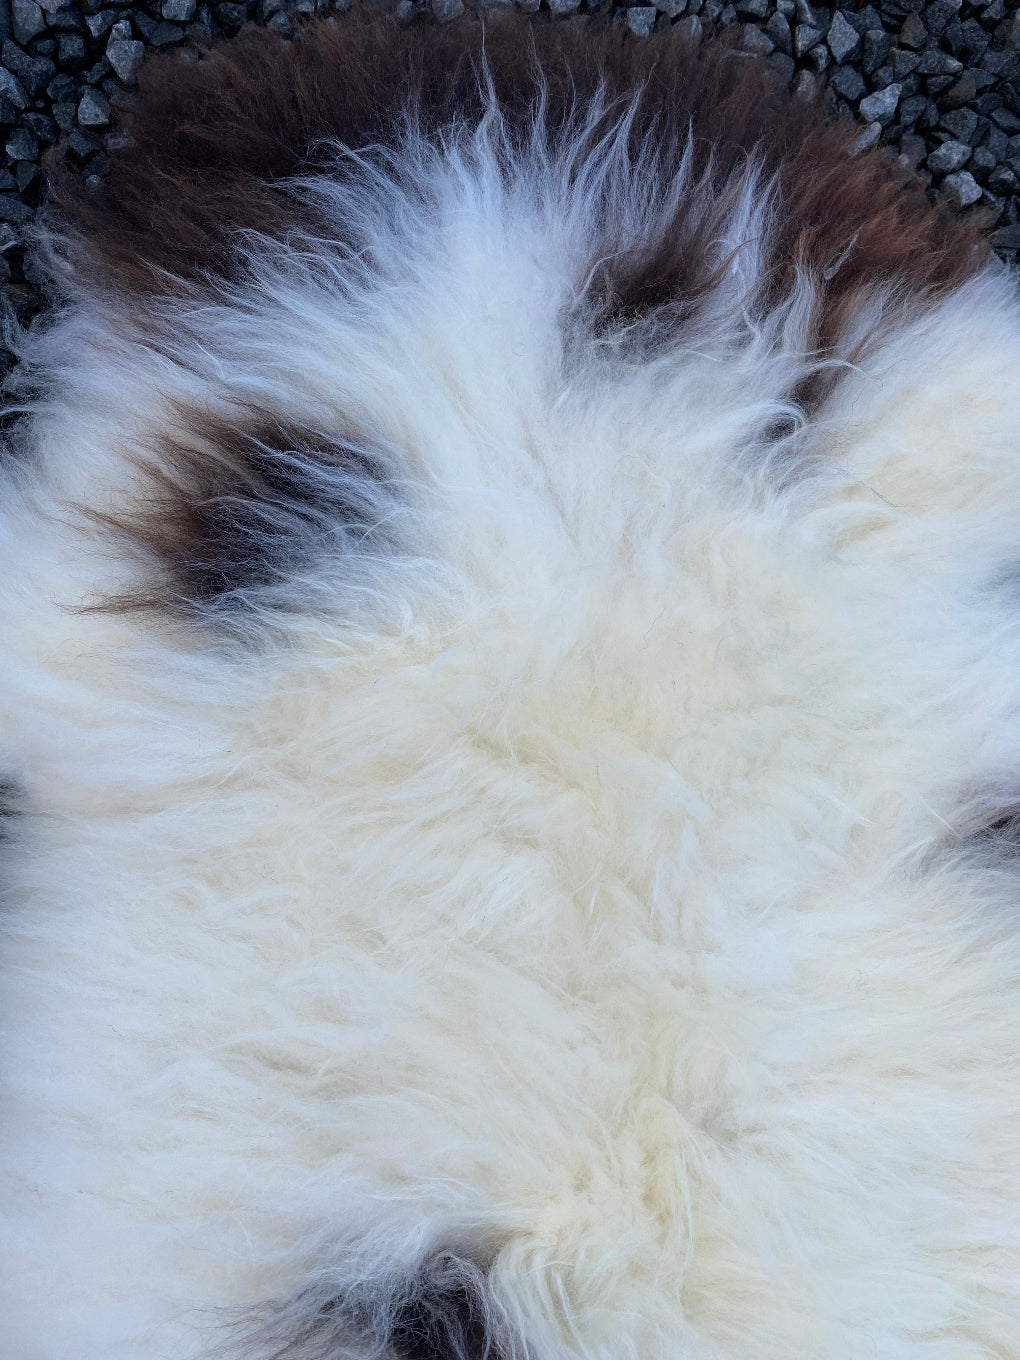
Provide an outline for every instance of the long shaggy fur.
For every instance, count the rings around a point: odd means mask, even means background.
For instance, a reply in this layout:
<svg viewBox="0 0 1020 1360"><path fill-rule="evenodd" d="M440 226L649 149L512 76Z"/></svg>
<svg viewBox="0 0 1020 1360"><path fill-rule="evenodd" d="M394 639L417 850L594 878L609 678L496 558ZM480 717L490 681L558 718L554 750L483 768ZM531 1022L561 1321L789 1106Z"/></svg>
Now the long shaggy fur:
<svg viewBox="0 0 1020 1360"><path fill-rule="evenodd" d="M9 1360L1015 1360L1020 1357L1020 594L1020 312L1015 286L964 227L930 209L883 152L850 155L853 131L781 98L760 66L734 50L508 19L417 29L350 15L287 44L262 35L195 63L154 65L131 128L135 142L97 199L64 194L44 250L64 302L22 345L25 420L4 464L0 540L3 1081L0 1351Z"/></svg>

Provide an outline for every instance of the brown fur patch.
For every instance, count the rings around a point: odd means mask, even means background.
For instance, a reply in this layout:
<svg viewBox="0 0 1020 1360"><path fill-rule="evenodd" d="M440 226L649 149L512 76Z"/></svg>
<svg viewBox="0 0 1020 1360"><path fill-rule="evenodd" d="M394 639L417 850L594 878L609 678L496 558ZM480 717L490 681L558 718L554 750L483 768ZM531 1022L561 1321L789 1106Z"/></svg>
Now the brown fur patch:
<svg viewBox="0 0 1020 1360"><path fill-rule="evenodd" d="M981 260L977 229L926 203L920 184L904 175L889 152L878 149L853 158L846 149L857 132L852 124L825 125L819 112L778 89L769 68L718 42L693 49L674 32L635 42L614 26L529 22L514 14L407 27L359 12L307 27L292 44L263 31L189 64L169 57L146 64L131 129L137 145L116 157L105 186L92 195L68 176L57 177L56 200L81 233L86 254L108 284L135 294L168 291L168 275L194 287L205 274L231 271L231 229L250 226L280 236L302 218L302 206L280 188L280 182L323 161L323 138L356 148L398 141L404 110L416 110L426 131L479 120L483 107L477 75L483 49L499 104L512 131L521 136L531 127L541 71L547 90L543 116L552 136L603 87L612 100L639 93L631 137L633 159L654 149L647 167L665 181L675 173L690 128L694 137L694 177L703 182L700 211L686 207L662 226L655 239L636 242L615 237L611 219L605 223L606 246L587 293L600 328L665 308L678 321L691 314L716 281L720 264L711 243L753 157L779 182L783 204L768 264L768 291L778 297L801 269L811 274L820 293L813 339L822 352L832 344L863 295L881 283L911 297L915 306L939 297L967 277Z"/></svg>
<svg viewBox="0 0 1020 1360"><path fill-rule="evenodd" d="M155 571L152 579L138 590L103 601L98 609L117 611L144 609L187 615L217 607L245 605L274 586L286 586L288 575L308 564L318 551L342 551L345 545L370 541L374 552L389 546L377 528L390 499L385 463L350 440L289 426L263 411L239 411L233 420L206 412L180 411L137 460L143 470L150 493L123 512L84 511L87 517Z"/></svg>

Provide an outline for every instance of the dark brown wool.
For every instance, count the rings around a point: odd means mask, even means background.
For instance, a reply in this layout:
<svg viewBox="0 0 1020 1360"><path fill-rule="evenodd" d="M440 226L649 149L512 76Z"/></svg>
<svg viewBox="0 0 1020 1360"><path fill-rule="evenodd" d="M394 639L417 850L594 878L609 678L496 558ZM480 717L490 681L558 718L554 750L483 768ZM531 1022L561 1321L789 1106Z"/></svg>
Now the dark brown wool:
<svg viewBox="0 0 1020 1360"><path fill-rule="evenodd" d="M90 194L75 176L58 176L56 203L81 234L81 248L109 285L131 293L166 292L169 276L194 286L208 273L231 272L231 229L252 227L279 237L303 218L302 207L280 183L324 160L324 138L355 149L398 141L406 111L416 115L425 131L476 124L483 108L477 75L483 51L499 106L511 131L521 137L530 129L542 78L547 88L544 118L552 139L601 87L617 102L640 90L631 137L633 153L654 144L654 167L664 182L674 175L690 127L695 139L694 179L705 177L716 204L708 214L678 214L654 241L614 240L612 222L606 222L608 262L600 267L589 291L600 325L669 305L689 310L714 282L719 268L709 246L752 156L781 187L782 208L770 264L772 290L784 291L798 268L811 272L823 296L817 324L819 346L830 345L861 295L881 283L897 285L916 302L935 299L960 282L979 265L978 229L927 203L922 190L883 148L851 157L852 123L824 124L819 110L778 89L766 65L718 42L693 48L674 32L637 42L615 27L531 22L516 14L403 27L388 19L355 13L307 27L295 43L262 30L188 64L172 57L147 63L130 129L136 144L118 154L103 187Z"/></svg>

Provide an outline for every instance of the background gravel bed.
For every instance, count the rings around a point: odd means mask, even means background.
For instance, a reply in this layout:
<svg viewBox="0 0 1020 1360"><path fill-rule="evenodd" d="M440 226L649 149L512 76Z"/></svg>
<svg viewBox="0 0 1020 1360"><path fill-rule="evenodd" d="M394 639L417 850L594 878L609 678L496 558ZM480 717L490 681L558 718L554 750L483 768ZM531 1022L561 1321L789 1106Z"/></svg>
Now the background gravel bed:
<svg viewBox="0 0 1020 1360"><path fill-rule="evenodd" d="M980 213L994 229L996 250L1013 263L1020 252L1020 0L881 0L825 6L804 0L659 0L656 5L618 6L610 0L512 0L527 11L550 10L558 19L612 7L636 39L673 24L697 33L709 27L738 26L743 48L763 52L799 92L825 82L831 105L850 110L859 121L861 148L884 139L923 176L932 194L965 213ZM116 111L130 105L132 87L148 51L206 43L256 22L292 38L310 14L346 7L331 0L227 0L211 5L193 0L0 0L0 140L5 156L0 172L0 305L25 323L43 305L24 256L24 234L40 203L45 183L40 160L56 145L86 178L101 177L118 142ZM430 7L440 19L453 18L464 9L464 0L397 0L398 11L407 16ZM8 365L0 349L0 373Z"/></svg>

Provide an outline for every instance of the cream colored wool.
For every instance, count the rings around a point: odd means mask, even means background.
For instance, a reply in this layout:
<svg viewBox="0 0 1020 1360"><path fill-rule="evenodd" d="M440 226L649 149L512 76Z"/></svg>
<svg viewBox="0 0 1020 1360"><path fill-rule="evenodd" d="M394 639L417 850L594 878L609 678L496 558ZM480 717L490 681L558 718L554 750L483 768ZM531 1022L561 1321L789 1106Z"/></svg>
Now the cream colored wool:
<svg viewBox="0 0 1020 1360"><path fill-rule="evenodd" d="M849 371L808 424L785 396L811 365L799 340L810 284L750 319L759 238L783 205L752 179L730 225L738 250L699 333L645 353L585 336L569 310L593 186L501 174L484 140L431 153L409 144L403 172L432 186L428 220L377 165L312 191L374 243L372 268L316 240L250 241L248 273L216 303L162 303L158 346L80 281L64 314L22 346L37 379L30 456L7 464L0 535L0 766L21 791L3 855L4 1168L0 1350L5 1360L152 1360L429 1355L393 1337L407 1283L444 1253L475 1266L494 1360L1011 1360L1020 1357L1020 877L1005 818L1020 801L1020 313L1013 281L993 265ZM390 469L361 526L259 588L190 620L78 607L138 587L150 569L79 508L113 512L145 482L137 462L180 409L221 412L242 403L321 432L356 426Z"/></svg>

